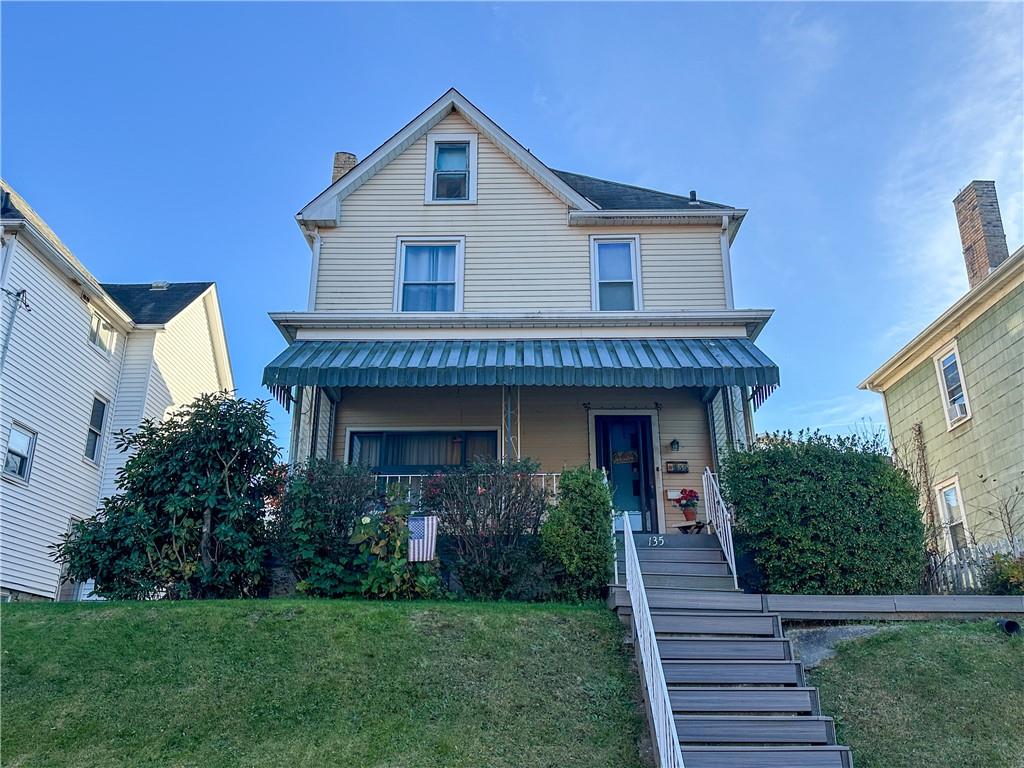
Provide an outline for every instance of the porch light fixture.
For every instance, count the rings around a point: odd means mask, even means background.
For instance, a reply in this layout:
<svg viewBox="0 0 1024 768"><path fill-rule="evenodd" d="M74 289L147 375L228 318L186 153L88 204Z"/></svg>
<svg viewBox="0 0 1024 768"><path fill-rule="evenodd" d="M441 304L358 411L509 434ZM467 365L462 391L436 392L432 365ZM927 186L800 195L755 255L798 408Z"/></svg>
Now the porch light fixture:
<svg viewBox="0 0 1024 768"><path fill-rule="evenodd" d="M670 452L678 452L680 448L680 443L678 439L673 439L669 444Z"/></svg>

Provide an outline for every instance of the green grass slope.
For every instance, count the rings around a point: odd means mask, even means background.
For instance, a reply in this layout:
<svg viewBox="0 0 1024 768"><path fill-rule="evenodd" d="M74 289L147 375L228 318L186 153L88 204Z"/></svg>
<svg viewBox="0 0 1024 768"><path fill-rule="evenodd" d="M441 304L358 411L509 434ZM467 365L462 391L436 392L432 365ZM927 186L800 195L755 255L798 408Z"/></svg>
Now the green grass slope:
<svg viewBox="0 0 1024 768"><path fill-rule="evenodd" d="M1024 768L1024 638L1009 638L990 621L974 623L915 623L886 628L879 635L840 644L837 655L811 674L813 684L820 686L823 711L837 719L840 741L852 746L856 768L920 768L924 766L959 766L977 768Z"/></svg>
<svg viewBox="0 0 1024 768"><path fill-rule="evenodd" d="M374 603L350 601L279 600L188 603L5 605L2 616L2 765L7 766L133 766L200 766L204 768L329 766L574 766L628 768L641 765L636 747L644 726L635 704L638 693L615 617L603 607L459 603Z"/></svg>

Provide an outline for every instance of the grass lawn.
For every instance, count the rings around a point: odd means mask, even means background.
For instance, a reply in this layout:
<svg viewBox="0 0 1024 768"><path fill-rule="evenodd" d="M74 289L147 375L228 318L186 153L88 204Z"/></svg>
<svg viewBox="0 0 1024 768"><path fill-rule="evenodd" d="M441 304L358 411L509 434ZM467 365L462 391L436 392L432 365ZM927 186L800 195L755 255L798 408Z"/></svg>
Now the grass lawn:
<svg viewBox="0 0 1024 768"><path fill-rule="evenodd" d="M38 604L4 606L2 618L2 765L14 766L195 766L205 768L275 766L522 766L640 767L637 745L645 726L635 704L638 691L621 643L622 628L604 606L274 600L171 603Z"/></svg>
<svg viewBox="0 0 1024 768"><path fill-rule="evenodd" d="M928 765L971 768L1024 768L1024 637L1008 638L990 620L974 623L916 623L893 626L870 638L842 643L835 657L811 673L812 683L821 687L822 711L836 718L841 742L852 746L856 768L920 768Z"/></svg>

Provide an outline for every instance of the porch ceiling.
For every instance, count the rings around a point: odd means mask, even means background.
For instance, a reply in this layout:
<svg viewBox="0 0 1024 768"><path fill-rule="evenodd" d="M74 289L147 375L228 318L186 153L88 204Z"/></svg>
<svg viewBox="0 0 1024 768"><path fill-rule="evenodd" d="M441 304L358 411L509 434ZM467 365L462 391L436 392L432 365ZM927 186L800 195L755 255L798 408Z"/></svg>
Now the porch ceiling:
<svg viewBox="0 0 1024 768"><path fill-rule="evenodd" d="M443 340L363 341L295 341L264 369L263 384L274 390L294 386L349 387L417 387L491 385L629 387L693 387L746 386L771 389L779 384L779 368L747 338L699 338L695 339Z"/></svg>

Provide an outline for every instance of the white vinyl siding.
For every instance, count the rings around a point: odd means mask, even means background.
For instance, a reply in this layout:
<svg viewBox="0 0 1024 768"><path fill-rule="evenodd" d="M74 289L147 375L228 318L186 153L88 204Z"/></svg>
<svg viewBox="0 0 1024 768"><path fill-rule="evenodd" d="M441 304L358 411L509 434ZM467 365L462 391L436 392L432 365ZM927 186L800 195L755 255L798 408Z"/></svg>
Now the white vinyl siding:
<svg viewBox="0 0 1024 768"><path fill-rule="evenodd" d="M31 312L17 312L0 384L0 445L6 446L10 423L23 423L37 432L29 483L0 480L3 513L0 517L1 585L45 597L54 597L61 569L51 559L49 547L66 532L70 515L82 517L95 513L101 476L94 465L83 458L85 436L94 397L98 394L114 403L122 352L119 345L113 355L99 354L89 341L92 313L79 292L19 238L13 256L7 286L11 291L26 289ZM3 303L5 315L10 306L8 297Z"/></svg>
<svg viewBox="0 0 1024 768"><path fill-rule="evenodd" d="M724 309L726 305L719 226L568 227L567 206L482 135L478 142L476 205L429 205L424 203L424 176L427 165L427 138L419 139L341 203L341 226L335 229L322 228L315 303L316 311L383 312L393 311L396 267L395 244L397 238L465 236L464 308L465 312L556 310L591 311L590 235L632 236L639 233L644 309ZM434 128L434 132L466 132L473 129L459 117L451 114Z"/></svg>

